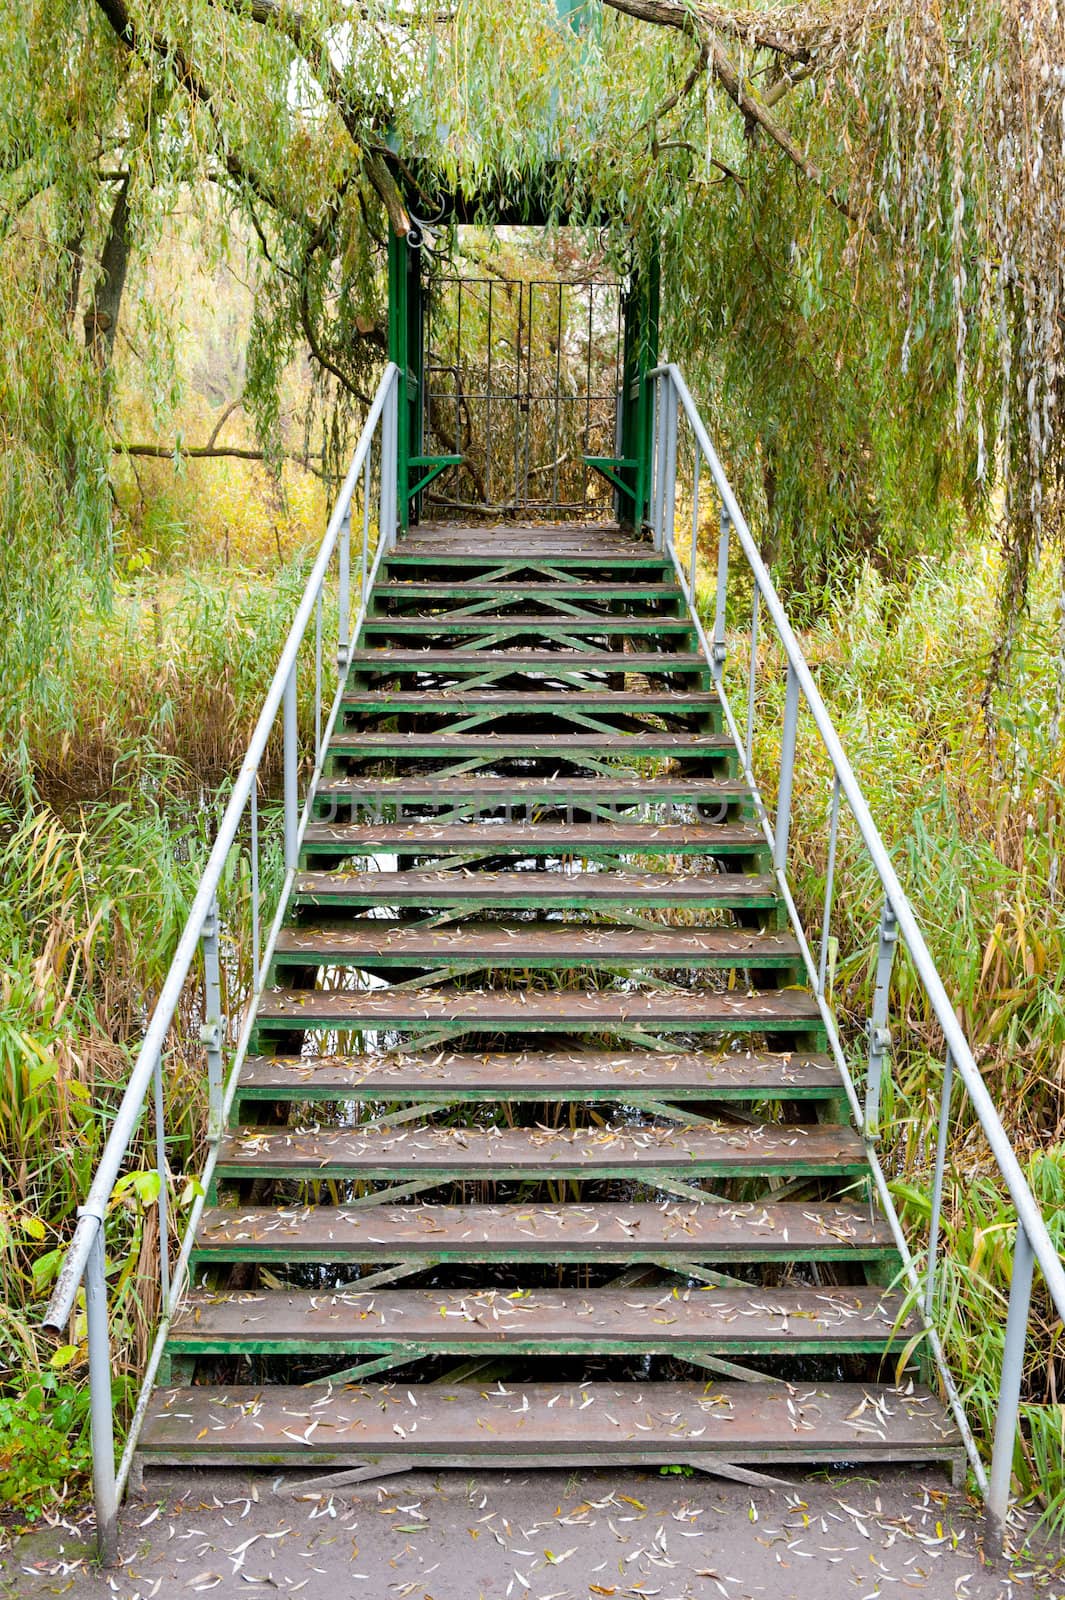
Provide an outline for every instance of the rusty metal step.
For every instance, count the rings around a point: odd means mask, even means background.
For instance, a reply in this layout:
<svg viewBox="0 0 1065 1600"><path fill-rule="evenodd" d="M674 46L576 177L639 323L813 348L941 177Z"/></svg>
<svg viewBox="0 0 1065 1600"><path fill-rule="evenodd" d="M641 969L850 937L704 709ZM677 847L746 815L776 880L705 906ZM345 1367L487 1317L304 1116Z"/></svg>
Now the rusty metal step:
<svg viewBox="0 0 1065 1600"><path fill-rule="evenodd" d="M819 1201L721 1204L709 1200L698 1204L600 1203L547 1206L523 1202L499 1206L387 1205L376 1207L213 1207L203 1211L194 1252L201 1261L261 1260L267 1263L352 1262L373 1266L404 1260L421 1263L643 1263L663 1260L726 1263L850 1260L860 1262L894 1259L895 1249L888 1225L865 1206Z"/></svg>
<svg viewBox="0 0 1065 1600"><path fill-rule="evenodd" d="M411 1288L329 1292L286 1289L187 1293L171 1325L169 1345L174 1354L329 1354L367 1357L401 1351L404 1361L437 1354L474 1355L501 1346L511 1356L619 1355L728 1356L887 1354L904 1346L918 1326L901 1292L872 1287L794 1288L657 1287L651 1289L531 1290L463 1290Z"/></svg>
<svg viewBox="0 0 1065 1600"><path fill-rule="evenodd" d="M674 1465L686 1462L713 1471L715 1464L751 1464L942 1461L959 1471L963 1458L960 1438L937 1397L925 1387L903 1390L874 1383L803 1384L696 1382L502 1386L485 1391L474 1385L384 1385L281 1387L242 1386L169 1388L156 1394L149 1406L139 1451L143 1462L162 1464L208 1464L218 1460L291 1466L385 1463L414 1466Z"/></svg>
<svg viewBox="0 0 1065 1600"><path fill-rule="evenodd" d="M403 804L475 805L482 810L494 810L508 806L535 807L538 812L593 811L601 806L610 814L616 807L702 807L722 811L751 801L751 789L742 779L682 776L645 780L629 777L500 777L482 773L475 776L428 777L388 775L369 779L347 776L323 778L316 789L316 810L320 811L344 801L361 807Z"/></svg>
<svg viewBox="0 0 1065 1600"><path fill-rule="evenodd" d="M732 739L722 734L676 733L650 730L633 734L571 733L500 734L396 732L338 728L331 737L326 750L327 756L388 756L406 759L446 758L453 761L477 756L486 759L552 760L559 757L626 758L668 757L678 759L714 759L735 758L736 750Z"/></svg>
<svg viewBox="0 0 1065 1600"><path fill-rule="evenodd" d="M554 600L656 600L683 603L685 596L675 581L656 582L643 579L611 584L586 582L501 579L491 582L475 577L449 583L433 579L419 579L413 575L405 579L380 581L374 588L374 598L377 603L395 600L476 600L480 599L519 600L542 597Z"/></svg>
<svg viewBox="0 0 1065 1600"><path fill-rule="evenodd" d="M382 714L418 714L436 712L458 713L494 709L533 714L554 710L619 714L631 712L673 714L710 713L719 705L717 697L709 693L685 693L591 690L574 688L569 690L549 689L469 690L461 688L450 690L362 690L353 686L345 691L341 707L347 712L376 712Z"/></svg>
<svg viewBox="0 0 1065 1600"><path fill-rule="evenodd" d="M460 1053L438 1052L311 1056L248 1056L242 1065L237 1092L239 1099L357 1101L442 1099L473 1103L530 1100L578 1100L635 1105L646 1099L677 1101L816 1100L838 1098L845 1094L839 1070L829 1057L796 1052L613 1052L609 1051Z"/></svg>
<svg viewBox="0 0 1065 1600"><path fill-rule="evenodd" d="M430 649L388 649L380 646L372 650L360 649L352 652L348 666L351 674L430 672L481 676L491 673L541 673L550 677L561 673L650 675L701 674L709 680L710 668L704 656L696 652L676 652L580 650L571 648L454 650Z"/></svg>
<svg viewBox="0 0 1065 1600"><path fill-rule="evenodd" d="M619 580L630 574L638 581L670 581L676 573L670 558L654 551L648 543L607 541L594 550L571 542L567 546L557 543L534 553L530 545L522 546L519 536L510 535L495 549L478 548L469 541L425 541L419 548L405 541L387 553L383 559L383 572L400 575L400 581L436 581L435 570L438 566L450 574L465 573L476 579L491 574L500 574L498 581L529 577L561 574L564 581L575 581L577 573L586 572L590 583L601 583L604 573Z"/></svg>
<svg viewBox="0 0 1065 1600"><path fill-rule="evenodd" d="M576 582L578 574L587 573L587 583L602 583L604 575L619 582L630 576L636 581L672 581L676 571L670 558L657 552L647 543L609 541L596 549L557 545L534 553L530 547L521 547L511 535L497 550L471 548L470 541L447 543L435 540L419 549L404 542L384 556L382 570L397 581L439 581L435 570L440 567L450 576L463 573L476 581L510 581L559 576L563 582Z"/></svg>
<svg viewBox="0 0 1065 1600"><path fill-rule="evenodd" d="M389 556L390 564L414 557L422 559L448 553L491 564L516 557L522 561L570 556L589 561L609 557L654 561L657 554L644 536L623 531L617 525L531 524L508 523L491 527L456 524L421 524L404 535Z"/></svg>
<svg viewBox="0 0 1065 1600"><path fill-rule="evenodd" d="M217 1168L219 1177L299 1178L306 1181L338 1178L440 1182L544 1177L589 1179L622 1178L652 1182L658 1176L691 1182L705 1176L844 1176L868 1171L863 1141L852 1128L831 1124L745 1125L723 1122L690 1127L652 1126L637 1129L437 1128L396 1129L351 1127L293 1130L255 1127L231 1130L223 1136Z"/></svg>
<svg viewBox="0 0 1065 1600"><path fill-rule="evenodd" d="M670 558L654 551L648 543L608 537L591 546L586 541L535 541L529 533L507 534L495 545L497 530L493 530L491 546L487 553L483 536L457 540L430 539L401 543L383 557L383 570L389 574L421 574L425 581L434 581L436 568L476 576L497 572L509 577L536 576L559 573L570 582L577 573L588 573L588 582L601 582L604 575L621 578L630 573L635 578L669 580L676 572Z"/></svg>
<svg viewBox="0 0 1065 1600"><path fill-rule="evenodd" d="M652 546L645 534L623 528L615 517L603 517L594 521L563 519L552 521L525 520L516 517L507 521L496 519L488 523L482 520L462 522L452 518L435 518L422 521L402 534L395 548L401 551L419 543L431 541L447 545L473 540L482 552L487 549L494 553L497 543L511 538L549 542L578 541L591 545L606 542L617 542L634 549L652 550Z"/></svg>
<svg viewBox="0 0 1065 1600"><path fill-rule="evenodd" d="M744 873L627 873L602 871L573 873L540 870L505 872L440 871L382 872L298 872L294 882L294 898L297 905L412 906L423 909L459 906L542 910L546 909L719 908L774 908L779 904L776 883L770 876Z"/></svg>
<svg viewBox="0 0 1065 1600"><path fill-rule="evenodd" d="M660 931L553 921L465 922L434 927L376 918L284 926L279 932L273 953L276 966L346 965L384 971L391 968L444 967L457 970L477 970L490 966L501 969L566 970L577 968L793 968L799 961L799 945L792 936L727 928L680 929L662 923Z"/></svg>
<svg viewBox="0 0 1065 1600"><path fill-rule="evenodd" d="M472 638L505 634L530 636L547 639L577 636L661 639L665 636L689 638L694 635L694 626L690 619L651 614L640 617L606 614L596 618L574 617L564 620L545 615L498 614L463 617L441 612L401 616L370 616L363 625L363 639L422 639L433 636Z"/></svg>
<svg viewBox="0 0 1065 1600"><path fill-rule="evenodd" d="M751 856L767 849L764 833L754 823L697 823L675 824L635 823L513 823L499 822L440 824L422 820L405 823L347 824L310 823L301 844L305 855L365 855L385 852L426 856L478 856L501 854L533 857L645 855Z"/></svg>
<svg viewBox="0 0 1065 1600"><path fill-rule="evenodd" d="M689 1032L742 1033L805 1032L822 1024L816 999L801 990L734 992L599 990L457 990L439 986L431 989L311 990L275 990L262 994L257 1013L257 1029L271 1031L282 1028L376 1031L381 1029L426 1030L434 1034L478 1032L596 1032L621 1027Z"/></svg>

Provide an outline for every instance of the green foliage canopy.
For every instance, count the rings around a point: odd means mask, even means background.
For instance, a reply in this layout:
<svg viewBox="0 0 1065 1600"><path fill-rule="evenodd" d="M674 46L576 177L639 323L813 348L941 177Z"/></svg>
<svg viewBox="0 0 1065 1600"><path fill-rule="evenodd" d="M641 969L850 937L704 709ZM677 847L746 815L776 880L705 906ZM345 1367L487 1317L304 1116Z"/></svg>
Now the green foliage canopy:
<svg viewBox="0 0 1065 1600"><path fill-rule="evenodd" d="M207 253L256 249L257 306L245 392L267 446L276 445L278 373L296 348L313 353L323 407L359 405L384 352L381 253L385 232L437 214L442 196L539 193L557 219L591 227L608 223L619 269L663 241L666 349L695 377L783 577L815 601L866 555L898 578L916 553L948 550L959 515L989 517L996 480L1004 485L1004 624L991 676L1007 661L1034 563L1059 535L1063 452L1057 418L1063 351L1065 25L1056 0L858 0L747 8L666 0L589 0L579 30L559 21L551 0L361 0L59 0L0 12L6 70L0 94L0 493L5 541L0 662L9 696L33 694L57 646L65 586L87 571L106 589L111 531L109 369L127 254L149 258L167 216L194 195ZM172 357L165 307L139 309L161 431L173 406Z"/></svg>

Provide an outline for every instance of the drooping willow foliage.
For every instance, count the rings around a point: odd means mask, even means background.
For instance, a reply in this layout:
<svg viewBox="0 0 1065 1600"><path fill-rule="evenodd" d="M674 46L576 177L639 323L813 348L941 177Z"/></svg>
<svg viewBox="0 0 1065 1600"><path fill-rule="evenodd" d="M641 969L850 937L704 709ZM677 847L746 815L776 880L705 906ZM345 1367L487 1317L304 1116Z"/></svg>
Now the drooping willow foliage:
<svg viewBox="0 0 1065 1600"><path fill-rule="evenodd" d="M962 520L989 519L1002 501L1003 625L990 679L1004 672L1035 563L1061 536L1063 433L1057 425L1065 311L1065 25L1054 0L881 0L741 8L666 0L588 0L578 29L558 19L552 0L306 0L58 0L0 11L0 512L3 522L0 665L8 701L33 692L62 645L65 583L88 572L104 591L109 571L115 324L135 316L161 437L173 402L171 335L164 306L122 305L127 259L149 262L167 215L192 198L206 254L253 250L257 300L245 396L267 448L276 437L278 374L294 350L311 352L328 444L343 448L343 415L357 412L384 354L383 238L437 212L441 194L537 191L569 223L610 226L616 264L623 270L662 241L666 351L684 364L711 413L783 579L814 604L867 557L898 580L920 556L944 557Z"/></svg>

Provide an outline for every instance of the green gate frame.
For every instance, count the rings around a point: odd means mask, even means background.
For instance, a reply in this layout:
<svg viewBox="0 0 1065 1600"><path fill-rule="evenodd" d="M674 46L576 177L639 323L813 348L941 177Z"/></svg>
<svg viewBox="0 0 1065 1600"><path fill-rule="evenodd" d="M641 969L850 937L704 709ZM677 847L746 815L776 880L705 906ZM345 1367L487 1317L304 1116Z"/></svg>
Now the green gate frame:
<svg viewBox="0 0 1065 1600"><path fill-rule="evenodd" d="M657 365L660 313L660 269L657 249L643 270L633 270L623 304L623 351L619 404L618 455L609 457L585 457L587 463L614 486L618 520L638 528L647 520L653 444L653 395L648 373ZM423 454L423 394L425 338L425 304L420 245L391 232L388 243L388 356L399 367L401 388L398 418L398 473L399 519L402 530L420 519L422 491L441 473L463 461L462 455Z"/></svg>
<svg viewBox="0 0 1065 1600"><path fill-rule="evenodd" d="M618 521L639 528L648 520L653 442L653 395L648 373L657 366L660 314L660 262L657 242L646 263L632 271L623 306L623 352L616 457L585 457L585 462L614 486ZM420 519L422 491L442 472L462 462L463 456L423 454L423 395L425 336L425 303L421 259L421 233L417 225L407 238L388 233L388 349L400 373L397 450L398 518L402 531ZM543 202L533 193L491 203L486 194L466 203L453 196L454 215L475 211L468 219L485 223L494 211L497 224L519 222L534 226L548 222ZM559 19L579 35L601 24L601 7L592 0L555 0Z"/></svg>

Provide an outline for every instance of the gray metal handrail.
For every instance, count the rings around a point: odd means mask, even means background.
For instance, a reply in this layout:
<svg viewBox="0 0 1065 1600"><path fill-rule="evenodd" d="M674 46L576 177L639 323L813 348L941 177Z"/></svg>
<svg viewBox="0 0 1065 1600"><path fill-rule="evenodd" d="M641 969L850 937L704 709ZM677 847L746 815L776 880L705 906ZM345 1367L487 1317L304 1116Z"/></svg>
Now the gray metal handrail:
<svg viewBox="0 0 1065 1600"><path fill-rule="evenodd" d="M359 636L376 567L396 538L398 498L396 451L401 375L398 367L390 362L381 379L278 662L167 975L157 1001L56 1282L42 1327L57 1336L69 1323L80 1285L85 1282L89 1356L94 1493L101 1558L113 1561L117 1535L117 1509L170 1321L180 1296L195 1231L215 1165L224 1121L250 1037L253 1006L249 1003L225 1084L222 1060L226 1023L222 1015L217 895L222 876L246 813L250 816L252 1000L260 992L295 871L309 807L300 814L296 668L313 619L315 650L315 760L308 796L320 775L324 750L337 715L353 639ZM115 1467L104 1238L105 1217L149 1095L154 1097L159 1217L161 1317L122 1461ZM197 953L202 945L205 980L204 1024L201 1030L207 1065L209 1153L173 1271L170 1260L162 1065L166 1041ZM260 951L258 775L279 711L283 720L284 880L266 944ZM337 558L337 683L323 728L323 597L334 554ZM362 532L358 614L351 627L351 508L361 486ZM376 561L370 571L372 447L379 433Z"/></svg>
<svg viewBox="0 0 1065 1600"><path fill-rule="evenodd" d="M688 602L747 780L751 784L779 886L788 909L856 1121L864 1134L878 1190L914 1292L922 1290L921 1307L933 1353L987 1505L991 1545L1001 1547L1008 1506L1034 1263L1038 1264L1057 1313L1065 1320L1065 1269L1014 1151L821 694L684 379L675 363L665 363L648 374L656 387L651 522L656 547L670 554ZM962 1081L1018 1217L1001 1379L990 1473L984 1471L934 1323L935 1281L951 1090L955 1074ZM880 1091L890 1055L889 993L894 954L901 937L946 1042L925 1278L921 1284L876 1153ZM878 940L875 989L868 1029L869 1044L865 1104L860 1102L824 992L841 798L846 799L885 896ZM828 865L819 962L814 962L786 874L798 715L803 700L811 713L833 771ZM764 606L788 662L777 805L771 822L751 769L760 611ZM746 723L743 739L724 689L725 627L731 535L735 534L754 582ZM708 640L695 611L701 462L707 466L720 501L720 534L718 543L713 634ZM684 573L675 546L680 412L690 427L694 451L690 564Z"/></svg>

